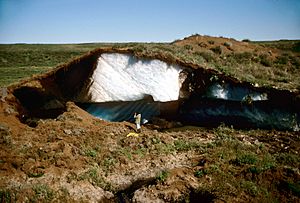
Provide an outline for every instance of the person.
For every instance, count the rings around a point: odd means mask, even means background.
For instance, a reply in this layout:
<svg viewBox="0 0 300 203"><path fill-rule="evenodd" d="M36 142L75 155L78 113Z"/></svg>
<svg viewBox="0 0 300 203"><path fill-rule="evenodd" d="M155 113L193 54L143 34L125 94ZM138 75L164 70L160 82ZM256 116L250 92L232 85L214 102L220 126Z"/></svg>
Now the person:
<svg viewBox="0 0 300 203"><path fill-rule="evenodd" d="M134 116L134 117L136 125L136 132L140 133L141 131L141 114L140 113L136 113L135 111Z"/></svg>

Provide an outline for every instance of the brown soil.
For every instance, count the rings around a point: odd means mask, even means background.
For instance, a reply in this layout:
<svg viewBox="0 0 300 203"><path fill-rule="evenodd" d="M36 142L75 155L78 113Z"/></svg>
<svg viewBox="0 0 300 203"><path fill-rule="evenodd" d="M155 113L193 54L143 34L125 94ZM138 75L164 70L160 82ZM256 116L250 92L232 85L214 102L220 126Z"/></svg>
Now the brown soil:
<svg viewBox="0 0 300 203"><path fill-rule="evenodd" d="M267 54L271 57L274 58L279 54L279 50L275 48L265 47L261 45L247 42L239 41L236 40L232 38L218 37L207 36L197 35L192 35L194 36L187 37L182 40L180 40L173 42L175 45L180 46L191 46L194 52L195 51L206 51L211 50L216 47L220 47L225 55L227 55L231 53L239 53L246 52Z"/></svg>
<svg viewBox="0 0 300 203"><path fill-rule="evenodd" d="M0 147L0 181L1 197L3 202L10 200L20 202L31 201L108 202L117 201L122 202L196 202L200 200L207 202L234 202L247 201L251 202L253 197L248 193L240 192L239 188L228 180L208 173L202 176L196 176L195 172L207 171L211 164L217 162L210 155L203 152L199 144L209 150L210 143L215 143L219 139L217 131L203 128L193 127L175 129L162 132L159 130L166 127L157 125L143 126L141 134L137 137L126 137L128 133L133 132L134 125L126 122L116 123L106 122L91 116L71 102L67 103L67 111L54 119L38 120L35 129L21 123L18 118L17 107L14 97L9 94L0 105ZM243 143L250 146L260 143L265 145L266 149L272 153L280 151L290 152L298 155L300 142L298 133L287 132L249 131L248 135L239 131L234 131L234 136ZM299 181L299 163L294 163L294 169L278 168L263 174L255 175L255 179L265 185L276 183L284 188L288 184L288 180ZM299 194L284 189L274 196L281 201L296 201ZM241 167L238 178L249 180L251 173ZM182 140L198 144L197 146L180 144L175 142ZM260 200L267 201L266 197L256 196ZM226 189L218 188L219 186L226 187Z"/></svg>

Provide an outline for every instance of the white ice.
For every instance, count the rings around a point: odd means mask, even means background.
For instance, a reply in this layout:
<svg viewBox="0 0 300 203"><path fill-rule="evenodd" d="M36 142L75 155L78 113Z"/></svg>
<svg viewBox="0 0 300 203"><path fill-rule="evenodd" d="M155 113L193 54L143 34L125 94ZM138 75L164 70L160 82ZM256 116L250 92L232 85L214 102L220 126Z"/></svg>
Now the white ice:
<svg viewBox="0 0 300 203"><path fill-rule="evenodd" d="M252 101L267 100L268 98L267 94L254 91L244 87L238 87L240 86L235 87L231 85L227 84L222 84L216 83L211 86L208 89L205 94L206 97L221 99L228 100L240 101L244 100L248 97L250 97Z"/></svg>
<svg viewBox="0 0 300 203"><path fill-rule="evenodd" d="M99 56L97 67L92 76L92 83L89 89L89 95L91 95L91 102L127 101L133 101L141 99L147 95L151 95L155 101L160 101L162 102L176 100L178 99L181 85L179 81L179 73L181 72L182 68L176 65L171 65L159 60L154 60L138 59L130 54L106 53Z"/></svg>

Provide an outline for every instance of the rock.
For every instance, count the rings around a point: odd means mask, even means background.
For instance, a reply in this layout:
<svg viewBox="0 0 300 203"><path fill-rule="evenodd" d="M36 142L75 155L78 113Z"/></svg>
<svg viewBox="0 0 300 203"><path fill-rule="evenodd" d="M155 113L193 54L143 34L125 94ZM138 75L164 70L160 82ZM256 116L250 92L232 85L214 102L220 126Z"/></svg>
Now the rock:
<svg viewBox="0 0 300 203"><path fill-rule="evenodd" d="M60 115L55 119L58 121L65 121L69 120L70 121L83 121L83 118L80 116L79 115L68 112L66 112Z"/></svg>
<svg viewBox="0 0 300 203"><path fill-rule="evenodd" d="M66 116L63 114L59 115L56 119L58 121L62 121L62 122L66 120Z"/></svg>
<svg viewBox="0 0 300 203"><path fill-rule="evenodd" d="M245 139L244 141L243 139L244 144L247 145L252 145L250 141L249 143L249 141Z"/></svg>
<svg viewBox="0 0 300 203"><path fill-rule="evenodd" d="M258 146L262 144L256 139L254 142L254 144Z"/></svg>
<svg viewBox="0 0 300 203"><path fill-rule="evenodd" d="M225 42L224 45L228 50L233 51L233 44L230 42Z"/></svg>
<svg viewBox="0 0 300 203"><path fill-rule="evenodd" d="M132 202L137 203L149 202L158 203L163 203L166 201L164 201L158 197L154 196L156 195L150 196L152 195L147 194L148 191L143 188L138 190L134 193L134 195L132 201ZM148 192L151 193L152 191Z"/></svg>
<svg viewBox="0 0 300 203"><path fill-rule="evenodd" d="M10 107L8 107L4 109L4 113L7 115L10 115L16 113L15 109L9 106Z"/></svg>
<svg viewBox="0 0 300 203"><path fill-rule="evenodd" d="M8 88L4 87L0 89L2 90L0 92L1 96L0 94L1 99L0 100L3 102L5 102L5 100L7 96L7 89Z"/></svg>
<svg viewBox="0 0 300 203"><path fill-rule="evenodd" d="M0 144L11 144L12 142L10 128L6 126L5 125L0 123Z"/></svg>
<svg viewBox="0 0 300 203"><path fill-rule="evenodd" d="M73 197L76 202L89 202L93 203L102 202L112 202L114 197L113 193L108 191L106 191L99 187L93 185L86 181L80 181L75 184L69 185L64 185L65 188L68 189L69 195Z"/></svg>
<svg viewBox="0 0 300 203"><path fill-rule="evenodd" d="M198 46L203 48L207 48L208 46L205 42L201 42L197 44L199 45Z"/></svg>
<svg viewBox="0 0 300 203"><path fill-rule="evenodd" d="M85 129L81 128L76 128L74 130L73 128L73 133L76 137L77 136L81 135L86 132Z"/></svg>
<svg viewBox="0 0 300 203"><path fill-rule="evenodd" d="M269 50L268 53L271 57L273 54L271 50Z"/></svg>
<svg viewBox="0 0 300 203"><path fill-rule="evenodd" d="M64 133L68 135L71 135L72 133L73 132L69 129L64 129Z"/></svg>
<svg viewBox="0 0 300 203"><path fill-rule="evenodd" d="M228 48L230 48L234 45L230 42L225 42L224 45L225 46Z"/></svg>
<svg viewBox="0 0 300 203"><path fill-rule="evenodd" d="M78 136L81 135L86 132L86 130L82 128L77 128L73 129L72 130L70 129L65 129L63 130L65 134L70 135Z"/></svg>

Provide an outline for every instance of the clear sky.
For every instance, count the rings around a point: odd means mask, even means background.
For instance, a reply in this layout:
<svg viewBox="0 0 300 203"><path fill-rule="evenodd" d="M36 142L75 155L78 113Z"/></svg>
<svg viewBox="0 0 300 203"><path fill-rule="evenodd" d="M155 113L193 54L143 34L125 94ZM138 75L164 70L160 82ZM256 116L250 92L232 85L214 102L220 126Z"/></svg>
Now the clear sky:
<svg viewBox="0 0 300 203"><path fill-rule="evenodd" d="M258 40L300 39L300 0L0 0L0 43L65 43L98 42L168 42L197 33L203 35L231 37L239 40L243 39Z"/></svg>

